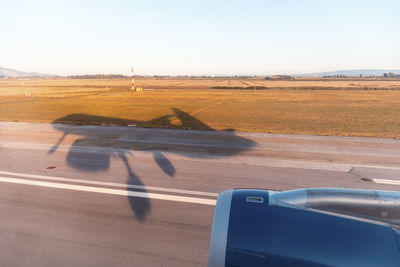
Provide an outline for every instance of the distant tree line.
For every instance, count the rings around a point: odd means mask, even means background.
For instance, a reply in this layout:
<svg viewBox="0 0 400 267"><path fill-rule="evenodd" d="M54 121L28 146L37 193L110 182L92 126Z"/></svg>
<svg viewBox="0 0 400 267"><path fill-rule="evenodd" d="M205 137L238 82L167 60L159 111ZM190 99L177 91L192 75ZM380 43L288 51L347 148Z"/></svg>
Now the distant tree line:
<svg viewBox="0 0 400 267"><path fill-rule="evenodd" d="M385 73L383 74L384 78L400 78L400 74L395 74L392 72L388 72L390 73Z"/></svg>
<svg viewBox="0 0 400 267"><path fill-rule="evenodd" d="M342 74L337 74L339 75L326 75L322 77L324 78L346 78L350 77Z"/></svg>
<svg viewBox="0 0 400 267"><path fill-rule="evenodd" d="M365 76L362 74L350 76L345 75L341 74L337 74L339 75L331 75L323 76L323 78L352 78L356 77L363 78L381 78L382 76L382 75L375 75ZM392 72L388 72L390 73L383 73L383 75L384 78L400 78L400 74L395 74Z"/></svg>
<svg viewBox="0 0 400 267"><path fill-rule="evenodd" d="M78 75L68 76L68 78L75 79L123 79L128 78L130 77L125 75L119 74L88 74L84 75Z"/></svg>
<svg viewBox="0 0 400 267"><path fill-rule="evenodd" d="M272 76L268 76L264 78L267 80L294 80L294 78L292 76L288 75L276 75Z"/></svg>

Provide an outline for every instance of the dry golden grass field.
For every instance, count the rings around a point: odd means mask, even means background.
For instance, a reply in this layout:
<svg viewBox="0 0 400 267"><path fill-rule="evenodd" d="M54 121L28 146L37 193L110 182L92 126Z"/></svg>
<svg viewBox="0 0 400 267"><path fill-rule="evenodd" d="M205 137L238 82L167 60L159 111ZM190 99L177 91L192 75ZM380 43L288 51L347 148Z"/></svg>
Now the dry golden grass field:
<svg viewBox="0 0 400 267"><path fill-rule="evenodd" d="M131 125L147 127L155 127L218 130L225 130L284 133L354 136L367 136L400 138L400 81L327 81L319 80L269 81L261 79L156 79L137 79L137 84L145 89L144 93L130 94L126 91L130 84L129 80L26 79L0 79L0 121L56 122L82 124ZM250 87L261 86L273 89L265 90L243 90L211 89L215 87ZM298 89L305 88L314 90L291 90L291 88ZM32 96L25 96L26 91L30 92Z"/></svg>

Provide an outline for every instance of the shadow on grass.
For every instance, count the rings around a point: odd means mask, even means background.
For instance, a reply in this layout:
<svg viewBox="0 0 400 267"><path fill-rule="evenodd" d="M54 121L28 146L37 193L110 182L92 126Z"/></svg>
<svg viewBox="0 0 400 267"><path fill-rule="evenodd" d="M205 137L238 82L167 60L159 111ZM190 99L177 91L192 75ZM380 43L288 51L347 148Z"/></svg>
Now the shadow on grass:
<svg viewBox="0 0 400 267"><path fill-rule="evenodd" d="M134 172L128 160L129 155L135 150L143 150L153 154L154 161L163 172L172 178L176 174L176 169L169 159L161 152L166 150L170 153L178 153L185 156L203 158L205 153L187 153L194 149L207 149L203 152L211 153L213 157L226 157L234 155L250 149L256 145L254 141L238 136L234 132L222 134L217 136L199 135L199 132L187 132L191 135L190 140L172 139L175 140L181 140L182 143L167 143L174 136L175 132L165 132L156 130L149 132L144 132L134 128L128 128L120 129L125 131L127 138L134 137L134 140L102 140L102 143L93 145L94 137L102 134L97 127L67 127L62 124L87 125L96 125L111 124L123 126L133 125L140 126L157 126L167 128L176 128L171 119L176 117L179 122L179 128L199 129L211 131L216 131L206 124L180 109L174 108L173 110L174 114L166 115L150 121L143 121L131 120L107 117L85 114L71 114L53 121L53 127L62 133L61 137L58 141L48 152L50 154L56 152L59 146L68 135L72 134L81 136L82 137L74 141L70 148L66 158L67 165L79 170L90 172L107 171L110 167L110 162L112 157L116 157L123 161L125 167L127 172L127 185L135 185L144 186L143 181ZM144 221L151 210L150 198L128 197L129 202L134 215L139 221ZM217 153L214 146L220 146L224 148L224 154ZM126 147L122 150L115 144L122 141ZM170 150L172 145L184 150L179 152ZM105 128L100 131L118 131L118 128ZM228 147L233 144L236 146L233 150ZM147 193L143 188L142 192ZM92 147L90 150L86 147Z"/></svg>

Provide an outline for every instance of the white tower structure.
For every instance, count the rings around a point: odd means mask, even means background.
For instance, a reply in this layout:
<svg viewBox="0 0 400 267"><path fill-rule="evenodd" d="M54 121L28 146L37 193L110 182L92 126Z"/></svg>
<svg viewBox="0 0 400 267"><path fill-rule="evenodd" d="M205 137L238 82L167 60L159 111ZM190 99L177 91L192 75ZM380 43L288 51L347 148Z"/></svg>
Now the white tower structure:
<svg viewBox="0 0 400 267"><path fill-rule="evenodd" d="M133 68L131 68L132 76L132 80L130 93L134 93L135 91L135 85L134 72Z"/></svg>

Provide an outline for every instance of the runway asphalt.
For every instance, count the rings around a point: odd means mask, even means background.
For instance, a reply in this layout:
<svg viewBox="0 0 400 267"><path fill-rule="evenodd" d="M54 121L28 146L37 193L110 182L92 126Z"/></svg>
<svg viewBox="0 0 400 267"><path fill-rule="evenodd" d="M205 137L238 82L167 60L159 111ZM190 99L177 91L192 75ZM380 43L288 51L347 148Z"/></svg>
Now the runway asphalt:
<svg viewBox="0 0 400 267"><path fill-rule="evenodd" d="M223 132L100 126L72 126L57 124L47 124L0 122L0 266L206 266L214 205L219 191L231 188L259 188L275 190L288 190L307 187L339 187L398 191L400 187L400 140L354 137L343 137Z"/></svg>

